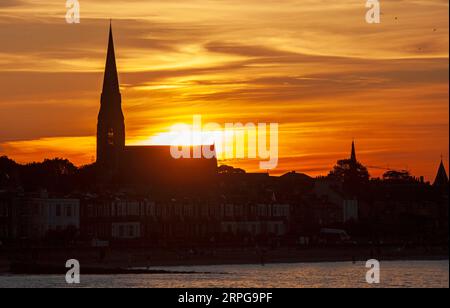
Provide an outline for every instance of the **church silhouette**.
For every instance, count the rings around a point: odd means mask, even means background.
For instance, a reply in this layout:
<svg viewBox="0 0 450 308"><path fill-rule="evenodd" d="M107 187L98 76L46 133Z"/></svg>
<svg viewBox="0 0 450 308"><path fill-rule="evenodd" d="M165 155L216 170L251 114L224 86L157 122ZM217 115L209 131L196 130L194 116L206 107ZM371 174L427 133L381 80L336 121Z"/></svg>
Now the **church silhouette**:
<svg viewBox="0 0 450 308"><path fill-rule="evenodd" d="M142 187L143 189L154 188L158 190L184 188L191 189L195 186L201 188L211 182L217 172L217 161L215 157L211 159L202 158L192 159L183 158L177 159L171 157L170 146L126 146L124 115L122 109L122 100L116 62L113 34L110 24L109 38L100 110L98 115L97 136L97 164L105 180L109 181L113 180L117 183L126 186ZM190 147L192 152L195 147Z"/></svg>

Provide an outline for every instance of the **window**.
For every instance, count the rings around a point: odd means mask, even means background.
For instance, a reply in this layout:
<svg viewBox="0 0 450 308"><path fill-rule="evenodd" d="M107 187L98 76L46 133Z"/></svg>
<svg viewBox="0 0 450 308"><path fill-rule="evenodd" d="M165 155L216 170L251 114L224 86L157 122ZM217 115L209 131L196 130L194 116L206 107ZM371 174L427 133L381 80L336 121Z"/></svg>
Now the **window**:
<svg viewBox="0 0 450 308"><path fill-rule="evenodd" d="M128 235L129 237L133 237L134 235L134 229L133 225L129 225L128 228Z"/></svg>
<svg viewBox="0 0 450 308"><path fill-rule="evenodd" d="M113 128L110 128L108 132L108 144L110 145L114 145L114 132Z"/></svg>
<svg viewBox="0 0 450 308"><path fill-rule="evenodd" d="M61 205L56 205L56 216L59 217L61 216Z"/></svg>
<svg viewBox="0 0 450 308"><path fill-rule="evenodd" d="M67 206L66 211L67 217L72 217L72 210L71 206Z"/></svg>

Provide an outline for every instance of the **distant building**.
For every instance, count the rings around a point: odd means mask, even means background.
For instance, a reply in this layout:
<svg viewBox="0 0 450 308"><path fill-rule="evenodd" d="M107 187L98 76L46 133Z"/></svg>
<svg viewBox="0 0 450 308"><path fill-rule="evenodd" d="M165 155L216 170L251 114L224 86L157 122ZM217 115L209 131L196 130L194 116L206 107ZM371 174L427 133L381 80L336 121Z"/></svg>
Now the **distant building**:
<svg viewBox="0 0 450 308"><path fill-rule="evenodd" d="M358 200L354 199L355 200L344 200L343 207L343 221L344 223L350 221L358 221L359 217L359 211Z"/></svg>
<svg viewBox="0 0 450 308"><path fill-rule="evenodd" d="M81 217L82 235L90 239L100 239L104 240L119 239L138 239L146 235L146 223L152 221L150 217L155 204L145 199L137 199L133 200L116 198L108 198L100 197L98 198L88 198L82 200L81 211Z"/></svg>
<svg viewBox="0 0 450 308"><path fill-rule="evenodd" d="M325 197L328 201L338 205L342 205L345 199L344 193L343 192L342 183L333 179L325 178L318 178L315 183L314 188L314 192L316 196L323 198Z"/></svg>
<svg viewBox="0 0 450 308"><path fill-rule="evenodd" d="M138 222L126 222L122 223L112 223L112 238L115 239L139 239L141 236L141 224Z"/></svg>
<svg viewBox="0 0 450 308"><path fill-rule="evenodd" d="M78 199L56 198L52 198L44 193L37 197L23 196L15 199L18 206L17 220L18 224L18 236L22 239L43 239L47 237L50 231L62 232L71 229L77 231L80 227L80 202Z"/></svg>
<svg viewBox="0 0 450 308"><path fill-rule="evenodd" d="M343 168L341 178L337 177L335 175L324 178L318 178L315 183L314 188L314 192L318 197L335 205L340 209L340 214L339 214L336 222L344 223L350 221L359 221L360 212L360 205L357 197L360 193L358 188L362 179L358 173L365 171L365 167L358 163L356 152L355 142L353 140L351 148L351 154L349 159L341 161L342 163L340 167Z"/></svg>
<svg viewBox="0 0 450 308"><path fill-rule="evenodd" d="M314 192L316 196L320 198L324 201L329 202L333 204L337 207L339 215L336 215L336 219L334 222L344 223L350 220L358 221L359 217L359 204L357 198L346 198L346 194L342 191L342 183L331 179L325 178L317 179L314 188ZM330 213L322 213L321 217L326 217L332 214L330 207L326 210Z"/></svg>
<svg viewBox="0 0 450 308"><path fill-rule="evenodd" d="M14 205L14 201L10 193L0 193L0 240L9 240L17 238L17 229L15 223L15 214L16 208Z"/></svg>
<svg viewBox="0 0 450 308"><path fill-rule="evenodd" d="M225 204L225 214L221 224L222 228L222 233L236 234L247 234L254 237L262 235L267 235L282 236L286 235L289 230L290 214L291 208L289 204L264 204L248 205Z"/></svg>
<svg viewBox="0 0 450 308"><path fill-rule="evenodd" d="M449 180L444 164L442 159L435 179L433 186L440 188L444 188L444 189L448 190L449 186Z"/></svg>
<svg viewBox="0 0 450 308"><path fill-rule="evenodd" d="M289 204L236 202L230 203L217 200L197 199L189 198L153 201L147 199L118 197L105 197L89 198L82 201L81 214L81 221L82 237L88 240L95 239L121 243L133 241L151 245L175 243L186 244L191 244L226 235L243 235L255 237L261 235L283 236L288 232L289 228L291 208Z"/></svg>
<svg viewBox="0 0 450 308"><path fill-rule="evenodd" d="M82 201L81 221L83 237L89 239L114 240L118 241L131 240L139 240L149 244L156 244L164 240L167 242L188 239L200 239L220 233L220 207L217 203L204 200L182 199L161 200L157 202L142 198L120 197L104 197L88 198Z"/></svg>

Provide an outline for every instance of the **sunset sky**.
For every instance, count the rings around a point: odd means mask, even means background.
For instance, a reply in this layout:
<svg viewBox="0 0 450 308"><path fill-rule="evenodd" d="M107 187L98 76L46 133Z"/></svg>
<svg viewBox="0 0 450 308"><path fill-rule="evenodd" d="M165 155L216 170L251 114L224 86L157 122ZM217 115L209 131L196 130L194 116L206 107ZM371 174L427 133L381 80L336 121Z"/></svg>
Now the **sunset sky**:
<svg viewBox="0 0 450 308"><path fill-rule="evenodd" d="M381 0L382 12L381 24L366 24L365 0L176 0L81 0L81 24L67 24L65 20L65 0L0 0L0 155L7 155L19 162L39 161L45 158L66 157L78 165L95 161L95 137L108 35L109 19L112 17L128 144L152 144L157 136L168 131L175 123L191 123L194 114L202 115L204 122L277 122L280 126L280 166L270 173L279 174L294 170L314 176L328 173L337 159L349 157L352 138L356 140L358 159L366 165L404 169L433 181L442 154L448 167L449 131L449 41L448 0ZM225 163L259 172L256 161L233 161ZM370 168L371 175L378 177L383 170Z"/></svg>

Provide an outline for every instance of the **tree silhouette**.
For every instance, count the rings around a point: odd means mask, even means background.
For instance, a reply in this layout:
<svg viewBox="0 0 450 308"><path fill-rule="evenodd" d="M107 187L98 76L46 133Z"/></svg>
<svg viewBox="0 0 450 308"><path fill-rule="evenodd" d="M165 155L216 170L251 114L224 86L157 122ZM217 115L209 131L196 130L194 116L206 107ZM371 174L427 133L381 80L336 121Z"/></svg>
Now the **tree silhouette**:
<svg viewBox="0 0 450 308"><path fill-rule="evenodd" d="M329 177L337 179L344 182L353 181L362 182L366 182L370 179L370 175L366 167L361 164L350 159L345 159L343 160L339 160L332 170L329 174Z"/></svg>
<svg viewBox="0 0 450 308"><path fill-rule="evenodd" d="M402 171L390 170L383 174L383 180L390 181L397 181L401 182L412 181L414 180L409 171L404 170Z"/></svg>
<svg viewBox="0 0 450 308"><path fill-rule="evenodd" d="M218 167L218 173L221 174L244 174L246 173L245 170L225 165L220 165L222 166Z"/></svg>
<svg viewBox="0 0 450 308"><path fill-rule="evenodd" d="M1 156L3 157L0 157L0 188L3 187L11 186L17 184L18 172L18 165L12 160L5 156Z"/></svg>

